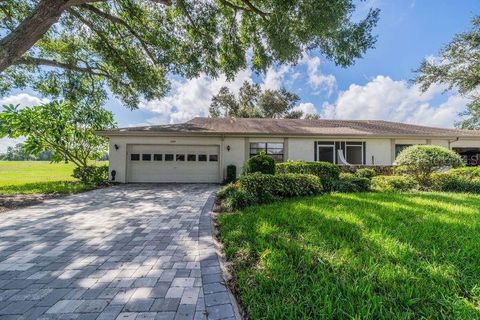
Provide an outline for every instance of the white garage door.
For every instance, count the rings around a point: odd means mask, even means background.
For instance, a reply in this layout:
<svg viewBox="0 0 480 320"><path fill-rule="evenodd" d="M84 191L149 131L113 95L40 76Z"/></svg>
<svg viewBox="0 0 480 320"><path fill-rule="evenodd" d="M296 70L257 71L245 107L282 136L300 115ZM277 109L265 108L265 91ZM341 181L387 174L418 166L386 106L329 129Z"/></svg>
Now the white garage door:
<svg viewBox="0 0 480 320"><path fill-rule="evenodd" d="M127 172L128 182L159 182L198 183L216 183L220 182L219 173L219 146L183 145L130 145L128 149L127 160Z"/></svg>

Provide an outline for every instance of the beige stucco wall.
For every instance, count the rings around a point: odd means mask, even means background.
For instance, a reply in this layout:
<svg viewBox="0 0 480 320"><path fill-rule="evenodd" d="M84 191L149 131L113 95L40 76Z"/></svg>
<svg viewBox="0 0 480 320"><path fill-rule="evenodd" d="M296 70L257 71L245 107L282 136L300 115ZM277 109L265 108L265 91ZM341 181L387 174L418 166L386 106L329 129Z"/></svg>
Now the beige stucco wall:
<svg viewBox="0 0 480 320"><path fill-rule="evenodd" d="M367 139L365 140L361 140L366 142L366 154L365 165L392 165L391 152L392 154L391 147L391 139Z"/></svg>
<svg viewBox="0 0 480 320"><path fill-rule="evenodd" d="M471 140L459 139L461 140L451 142L450 145L451 148L456 147L473 147L480 148L480 139L478 140Z"/></svg>
<svg viewBox="0 0 480 320"><path fill-rule="evenodd" d="M246 159L245 150L245 138L224 138L224 146L222 151L223 155L223 177L226 177L226 165L234 164L237 168L237 176L241 174L243 169L243 165ZM226 150L229 145L230 147L230 151Z"/></svg>
<svg viewBox="0 0 480 320"><path fill-rule="evenodd" d="M317 139L307 138L289 138L287 142L288 143L288 147L286 158L288 160L295 160L314 161L314 142Z"/></svg>
<svg viewBox="0 0 480 320"><path fill-rule="evenodd" d="M395 144L430 144L453 148L454 147L480 147L480 140L470 140L462 139L458 141L450 142L446 139L398 139L386 138L364 139L356 138L348 139L328 138L266 137L166 137L142 136L112 136L110 139L110 162L109 160L110 171L116 170L116 181L121 182L126 182L127 151L128 151L127 145L132 144L159 144L182 145L215 145L219 146L220 152L219 156L220 164L220 176L223 181L226 175L226 166L230 164L236 165L237 169L237 175L241 174L244 163L249 156L249 142L283 142L285 151L285 160L295 160L314 161L314 142L323 140L326 141L366 141L365 160L366 165L391 165L394 160L394 152ZM119 148L117 151L113 145L117 144ZM231 150L226 150L229 145Z"/></svg>

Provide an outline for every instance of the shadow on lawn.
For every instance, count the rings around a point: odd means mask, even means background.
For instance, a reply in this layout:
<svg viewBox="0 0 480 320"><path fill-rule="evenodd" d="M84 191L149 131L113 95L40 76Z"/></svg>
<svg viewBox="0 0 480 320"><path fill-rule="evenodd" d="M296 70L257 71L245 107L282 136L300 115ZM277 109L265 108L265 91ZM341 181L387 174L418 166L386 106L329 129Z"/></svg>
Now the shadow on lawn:
<svg viewBox="0 0 480 320"><path fill-rule="evenodd" d="M269 310L266 318L397 318L478 318L480 297L477 289L480 282L480 242L477 237L480 233L479 214L480 196L428 193L410 194L392 194L368 193L364 194L337 194L286 201L270 205L249 208L242 214L223 217L221 233L229 258L234 261L241 298L252 318L265 317L265 310Z"/></svg>

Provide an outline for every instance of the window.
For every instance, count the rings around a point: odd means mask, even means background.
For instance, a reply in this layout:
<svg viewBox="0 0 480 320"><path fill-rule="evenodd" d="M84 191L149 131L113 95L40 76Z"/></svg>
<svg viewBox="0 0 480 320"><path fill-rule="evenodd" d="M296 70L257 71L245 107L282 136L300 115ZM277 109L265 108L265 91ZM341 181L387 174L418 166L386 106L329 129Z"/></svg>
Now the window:
<svg viewBox="0 0 480 320"><path fill-rule="evenodd" d="M165 161L173 161L174 157L174 155L172 154L165 154Z"/></svg>
<svg viewBox="0 0 480 320"><path fill-rule="evenodd" d="M205 154L199 154L198 157L198 161L203 162L207 161L207 155Z"/></svg>
<svg viewBox="0 0 480 320"><path fill-rule="evenodd" d="M361 142L346 142L345 153L346 157L346 161L350 164L356 165L360 165L364 164L363 157L363 143Z"/></svg>
<svg viewBox="0 0 480 320"><path fill-rule="evenodd" d="M176 161L185 161L185 154L176 154Z"/></svg>
<svg viewBox="0 0 480 320"><path fill-rule="evenodd" d="M250 143L250 157L252 157L259 154L259 153L263 151L264 152L271 157L277 162L280 162L284 160L284 148L283 143L265 143L261 142L259 143Z"/></svg>
<svg viewBox="0 0 480 320"><path fill-rule="evenodd" d="M316 161L322 161L341 164L345 161L350 164L355 165L361 165L365 163L364 155L365 147L364 142L348 141L318 141L316 149ZM346 159L342 159L343 156Z"/></svg>
<svg viewBox="0 0 480 320"><path fill-rule="evenodd" d="M162 156L164 155L160 154L154 154L153 159L155 161L162 161Z"/></svg>
<svg viewBox="0 0 480 320"><path fill-rule="evenodd" d="M131 160L134 161L139 161L140 159L140 154L131 154Z"/></svg>
<svg viewBox="0 0 480 320"><path fill-rule="evenodd" d="M187 157L187 161L196 161L196 155L194 154L188 154Z"/></svg>
<svg viewBox="0 0 480 320"><path fill-rule="evenodd" d="M317 161L321 161L335 163L336 156L335 153L335 143L332 141L322 141L317 143L317 149L318 147L317 154Z"/></svg>
<svg viewBox="0 0 480 320"><path fill-rule="evenodd" d="M142 154L142 161L151 161L151 154Z"/></svg>
<svg viewBox="0 0 480 320"><path fill-rule="evenodd" d="M395 144L395 158L405 149L413 145L409 144Z"/></svg>
<svg viewBox="0 0 480 320"><path fill-rule="evenodd" d="M218 160L218 155L209 155L209 161L213 162L217 162Z"/></svg>

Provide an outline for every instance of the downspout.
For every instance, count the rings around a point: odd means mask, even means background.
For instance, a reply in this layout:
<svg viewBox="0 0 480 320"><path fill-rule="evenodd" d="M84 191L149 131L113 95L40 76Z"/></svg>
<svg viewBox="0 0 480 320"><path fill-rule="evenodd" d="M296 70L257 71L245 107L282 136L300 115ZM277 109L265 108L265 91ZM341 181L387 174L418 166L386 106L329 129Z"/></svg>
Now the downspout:
<svg viewBox="0 0 480 320"><path fill-rule="evenodd" d="M451 143L458 141L459 141L459 137L457 137L453 140L448 140L448 149L451 150Z"/></svg>

